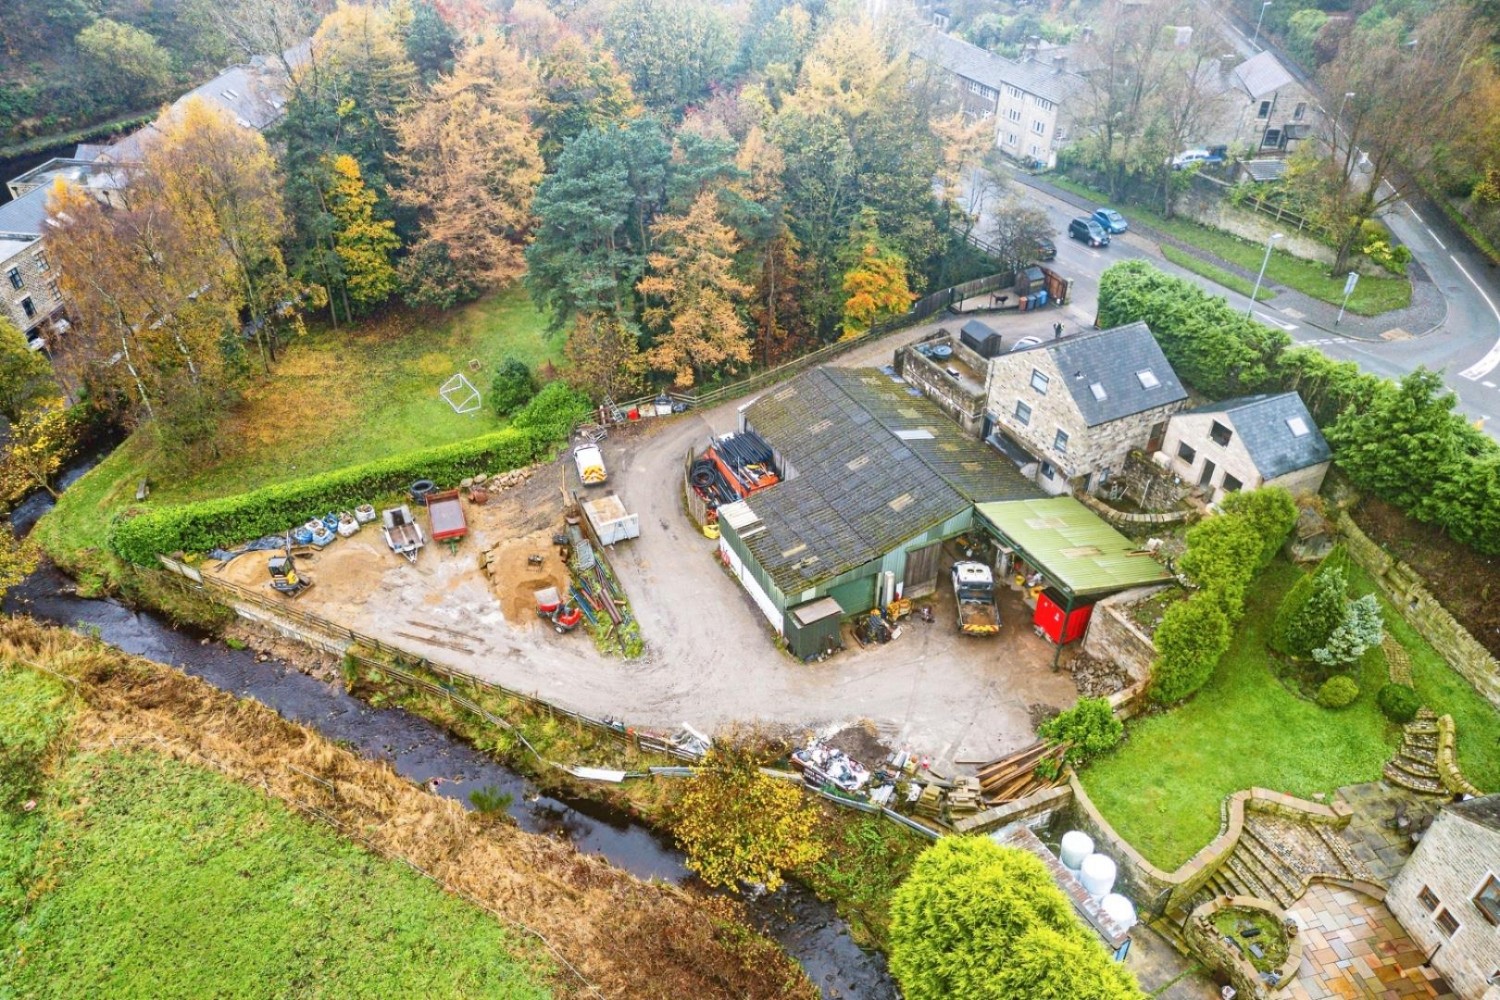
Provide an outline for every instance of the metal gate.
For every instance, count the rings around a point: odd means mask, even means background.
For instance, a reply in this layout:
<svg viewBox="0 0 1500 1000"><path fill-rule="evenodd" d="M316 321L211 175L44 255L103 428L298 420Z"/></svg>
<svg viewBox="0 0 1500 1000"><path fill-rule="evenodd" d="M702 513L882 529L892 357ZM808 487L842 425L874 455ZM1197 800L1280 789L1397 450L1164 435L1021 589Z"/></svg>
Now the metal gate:
<svg viewBox="0 0 1500 1000"><path fill-rule="evenodd" d="M903 597L911 599L927 596L935 591L941 557L942 542L936 542L924 547L908 552L904 576Z"/></svg>

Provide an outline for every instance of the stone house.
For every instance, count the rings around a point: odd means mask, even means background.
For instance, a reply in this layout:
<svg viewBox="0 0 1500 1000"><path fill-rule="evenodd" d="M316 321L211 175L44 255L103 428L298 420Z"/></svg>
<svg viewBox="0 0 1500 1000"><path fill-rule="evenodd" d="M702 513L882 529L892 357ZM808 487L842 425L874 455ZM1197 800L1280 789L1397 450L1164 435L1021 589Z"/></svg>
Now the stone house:
<svg viewBox="0 0 1500 1000"><path fill-rule="evenodd" d="M46 255L43 240L46 215L47 189L38 188L0 206L0 303L4 303L0 313L20 330L34 349L45 347L45 336L62 320L63 300L58 285L57 275Z"/></svg>
<svg viewBox="0 0 1500 1000"><path fill-rule="evenodd" d="M1066 58L1059 55L1047 64L1034 60L1018 62L987 51L933 27L927 28L913 51L916 57L931 66L948 85L950 103L972 120L994 121L996 146L1005 155L1024 162L1036 161L1049 168L1056 165L1057 150L1067 142L1068 105L1082 86L1082 79L1068 69Z"/></svg>
<svg viewBox="0 0 1500 1000"><path fill-rule="evenodd" d="M1229 141L1236 151L1248 144L1253 157L1293 152L1298 142L1313 137L1315 121L1322 111L1313 96L1279 61L1273 52L1265 51L1234 66L1226 78L1226 91L1232 96L1227 105L1232 109L1232 135Z"/></svg>
<svg viewBox="0 0 1500 1000"><path fill-rule="evenodd" d="M1388 889L1385 904L1459 996L1472 1000L1500 1000L1500 795L1486 795L1444 807Z"/></svg>
<svg viewBox="0 0 1500 1000"><path fill-rule="evenodd" d="M1138 322L1121 327L1058 339L996 357L990 363L986 385L987 409L983 435L1046 491L1055 495L1073 490L1093 492L1122 469L1131 449L1157 450L1165 435L1168 418L1183 407L1188 395L1145 323Z"/></svg>
<svg viewBox="0 0 1500 1000"><path fill-rule="evenodd" d="M1272 395L1258 395L1226 400L1174 414L1170 419L1157 461L1187 482L1211 490L1215 503L1227 493L1266 485L1283 487L1294 495L1318 493L1331 461L1331 450L1297 392Z"/></svg>

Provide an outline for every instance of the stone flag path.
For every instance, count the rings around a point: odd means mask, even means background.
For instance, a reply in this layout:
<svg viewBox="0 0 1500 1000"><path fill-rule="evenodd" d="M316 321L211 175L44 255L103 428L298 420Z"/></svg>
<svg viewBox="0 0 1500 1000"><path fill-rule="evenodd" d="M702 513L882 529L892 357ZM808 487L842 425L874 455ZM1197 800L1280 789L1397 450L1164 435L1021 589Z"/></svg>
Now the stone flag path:
<svg viewBox="0 0 1500 1000"><path fill-rule="evenodd" d="M1304 957L1296 979L1283 995L1292 1000L1397 1000L1404 998L1460 1000L1434 970L1421 967L1426 957L1406 934L1384 904L1354 891L1316 883L1287 912L1297 920L1305 937Z"/></svg>

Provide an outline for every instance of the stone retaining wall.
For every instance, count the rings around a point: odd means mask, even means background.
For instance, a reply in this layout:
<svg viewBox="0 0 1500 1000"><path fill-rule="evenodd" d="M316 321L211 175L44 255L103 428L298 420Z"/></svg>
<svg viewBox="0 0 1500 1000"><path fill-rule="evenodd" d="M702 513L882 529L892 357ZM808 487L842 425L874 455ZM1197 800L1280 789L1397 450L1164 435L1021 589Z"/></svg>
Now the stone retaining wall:
<svg viewBox="0 0 1500 1000"><path fill-rule="evenodd" d="M1082 645L1083 653L1097 660L1116 663L1125 669L1132 682L1136 684L1149 680L1155 652L1152 640L1131 618L1128 607L1163 591L1164 585L1131 589L1105 598L1094 605Z"/></svg>
<svg viewBox="0 0 1500 1000"><path fill-rule="evenodd" d="M1347 514L1339 514L1338 525L1347 550L1353 559L1373 576L1383 594L1409 624L1431 644L1450 666L1496 707L1500 707L1500 664L1441 604L1423 585L1419 574L1408 565L1396 559L1369 538Z"/></svg>
<svg viewBox="0 0 1500 1000"><path fill-rule="evenodd" d="M954 821L954 829L961 834L977 833L999 830L1016 823L1022 823L1032 828L1046 825L1056 811L1064 807L1071 801L1072 793L1069 787L1065 785L1043 790Z"/></svg>
<svg viewBox="0 0 1500 1000"><path fill-rule="evenodd" d="M1107 521L1119 525L1146 525L1178 523L1189 519L1195 512L1190 509L1152 513L1134 513L1117 510L1092 495L1080 491L1075 494L1080 501Z"/></svg>
<svg viewBox="0 0 1500 1000"><path fill-rule="evenodd" d="M1346 803L1336 802L1330 806L1265 789L1253 788L1232 793L1221 804L1221 832L1175 872L1166 872L1150 862L1117 833L1093 803L1075 775L1069 775L1069 786L1074 794L1071 808L1066 813L1068 823L1093 837L1096 849L1110 856L1117 864L1119 882L1144 912L1156 917L1183 906L1203 887L1234 850L1243 829L1246 810L1274 813L1301 821L1317 822L1340 828L1347 825L1354 811Z"/></svg>

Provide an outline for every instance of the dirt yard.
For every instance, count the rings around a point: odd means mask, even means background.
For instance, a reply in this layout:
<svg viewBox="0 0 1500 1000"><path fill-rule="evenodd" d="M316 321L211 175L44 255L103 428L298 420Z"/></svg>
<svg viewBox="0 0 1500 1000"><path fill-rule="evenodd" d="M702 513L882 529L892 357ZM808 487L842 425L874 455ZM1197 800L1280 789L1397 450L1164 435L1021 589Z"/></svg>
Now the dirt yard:
<svg viewBox="0 0 1500 1000"><path fill-rule="evenodd" d="M550 536L562 529L563 488L571 471L566 459L540 468L523 484L493 496L486 507L465 506L471 532L455 553L429 543L414 566L395 556L371 527L299 563L315 584L296 606L434 660L593 715L618 716L637 726L672 727L684 721L707 730L736 721L831 734L861 724L879 745L928 755L938 770L1014 750L1033 739L1032 708L1066 708L1077 696L1068 674L1051 670L1053 648L1034 636L1018 595L1002 592L1002 636L990 640L957 634L951 595L940 587L933 624L909 620L900 639L862 650L845 631L847 650L822 663L802 664L778 650L770 625L716 559L716 544L702 536L686 517L681 490L682 458L713 434L734 428L742 401L621 429L604 442L608 484L641 519L641 538L616 545L610 555L647 642L644 656L630 662L600 655L585 631L559 636L534 615L533 590L566 582L566 572ZM243 586L265 587L267 554L250 552L215 572ZM887 364L897 343L890 341L848 355L844 364ZM932 328L923 326L901 336L913 340Z"/></svg>

